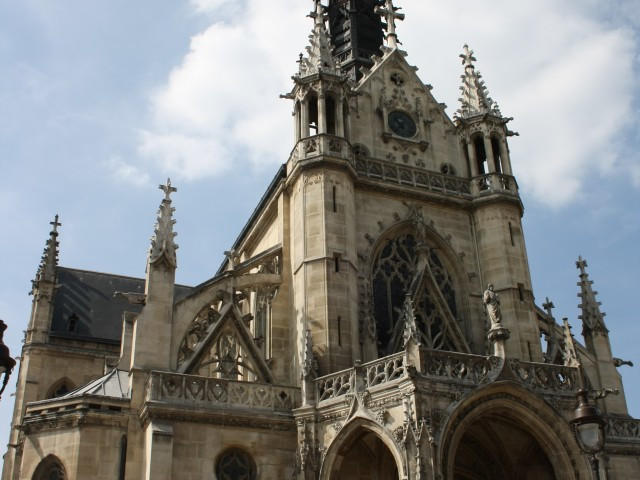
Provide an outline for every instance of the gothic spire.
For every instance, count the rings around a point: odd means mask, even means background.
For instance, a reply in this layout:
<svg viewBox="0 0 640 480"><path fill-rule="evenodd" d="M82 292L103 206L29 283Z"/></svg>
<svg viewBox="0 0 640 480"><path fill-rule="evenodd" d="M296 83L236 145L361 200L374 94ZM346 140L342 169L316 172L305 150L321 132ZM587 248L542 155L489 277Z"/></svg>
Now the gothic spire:
<svg viewBox="0 0 640 480"><path fill-rule="evenodd" d="M480 72L475 69L474 63L477 59L473 56L474 52L465 43L464 52L460 55L464 69L464 73L461 77L463 85L460 88L462 95L459 99L461 103L461 108L456 112L456 117L463 119L488 113L500 117L502 116L497 104L489 97L489 93L481 76Z"/></svg>
<svg viewBox="0 0 640 480"><path fill-rule="evenodd" d="M59 249L58 251L59 243L57 239L58 235L57 227L63 225L58 221L60 217L56 214L53 222L49 222L53 227L50 233L50 237L46 242L40 265L39 265L34 282L34 287L36 282L44 281L53 283L55 280L55 270L58 264Z"/></svg>
<svg viewBox="0 0 640 480"><path fill-rule="evenodd" d="M398 20L403 21L406 15L396 12L402 8L393 6L393 0L384 0L384 7L380 5L375 7L375 13L385 18L387 27L386 39L388 48L393 49L397 48L398 41L397 38L395 21Z"/></svg>
<svg viewBox="0 0 640 480"><path fill-rule="evenodd" d="M320 0L314 0L315 8L309 15L314 21L314 25L311 35L309 36L310 44L306 49L307 53L307 57L301 57L299 71L299 76L306 76L319 73L324 72L336 75L340 75L340 71L336 64L332 54L332 48L329 35L325 25L328 18L326 12L326 8L322 5Z"/></svg>
<svg viewBox="0 0 640 480"><path fill-rule="evenodd" d="M564 347L563 355L564 359L564 364L568 366L574 367L579 365L580 363L577 353L574 340L569 323L567 318L563 318Z"/></svg>
<svg viewBox="0 0 640 480"><path fill-rule="evenodd" d="M577 294L582 300L580 305L578 305L582 312L579 317L582 321L583 325L583 334L589 333L595 331L605 333L609 332L604 322L604 316L607 314L600 312L600 307L601 303L596 300L596 296L598 292L592 289L593 281L589 280L589 277L586 271L587 261L580 256L575 266L580 270L580 281L576 284L581 287L581 292Z"/></svg>
<svg viewBox="0 0 640 480"><path fill-rule="evenodd" d="M171 205L172 201L170 197L171 193L176 192L176 188L172 186L170 179L167 179L167 184L158 186L165 193L165 197L162 201L158 213L157 222L154 228L154 235L151 239L151 246L149 254L149 264L156 264L164 261L170 268L177 268L176 252L178 245L173 241L177 233L173 232L173 225L177 222L172 219L172 215L175 210Z"/></svg>

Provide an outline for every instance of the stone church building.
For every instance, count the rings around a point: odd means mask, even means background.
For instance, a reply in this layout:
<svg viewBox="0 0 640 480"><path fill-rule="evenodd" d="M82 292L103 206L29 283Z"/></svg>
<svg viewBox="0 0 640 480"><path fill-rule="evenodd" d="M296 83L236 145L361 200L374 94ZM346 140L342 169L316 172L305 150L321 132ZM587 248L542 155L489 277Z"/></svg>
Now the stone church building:
<svg viewBox="0 0 640 480"><path fill-rule="evenodd" d="M557 323L549 299L540 308L535 304L521 221L523 210L509 152L509 121L489 97L468 46L462 52L460 109L451 119L398 47L395 22L405 18L391 0L329 0L327 7L315 0L312 34L286 98L291 102L295 129L291 152L214 276L194 288L175 284L176 252L171 181L164 184L144 280L59 266L59 224L57 216L33 285L33 307L22 352L12 426L1 479L184 480L346 480L512 480L627 479L640 477L640 421L629 416L618 367L627 362L613 357L606 326L583 258L577 261L582 324L580 341L572 336L568 323ZM579 396L605 434L590 453L579 441L575 419Z"/></svg>

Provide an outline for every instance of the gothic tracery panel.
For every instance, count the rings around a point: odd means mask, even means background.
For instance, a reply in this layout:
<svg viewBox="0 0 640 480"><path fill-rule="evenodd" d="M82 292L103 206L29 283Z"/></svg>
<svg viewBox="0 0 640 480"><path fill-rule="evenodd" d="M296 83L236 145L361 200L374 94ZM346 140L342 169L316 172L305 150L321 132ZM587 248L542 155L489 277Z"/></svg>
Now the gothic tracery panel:
<svg viewBox="0 0 640 480"><path fill-rule="evenodd" d="M219 459L216 466L216 477L221 480L254 480L257 478L254 463L250 455L243 450L236 448L232 448L223 453Z"/></svg>
<svg viewBox="0 0 640 480"><path fill-rule="evenodd" d="M414 303L416 322L419 329L422 344L428 348L442 350L455 350L448 334L447 313L442 311L434 297L435 292L429 290L427 282L421 282L417 275L423 275L418 270L417 241L411 233L405 233L387 242L378 255L374 264L372 274L372 288L374 309L378 338L378 348L380 355L387 355L396 352L401 343L402 329L400 311L403 305L406 295L410 293L412 286L419 288ZM428 265L440 292L454 318L458 318L458 309L456 299L456 291L454 282L434 248L428 248Z"/></svg>

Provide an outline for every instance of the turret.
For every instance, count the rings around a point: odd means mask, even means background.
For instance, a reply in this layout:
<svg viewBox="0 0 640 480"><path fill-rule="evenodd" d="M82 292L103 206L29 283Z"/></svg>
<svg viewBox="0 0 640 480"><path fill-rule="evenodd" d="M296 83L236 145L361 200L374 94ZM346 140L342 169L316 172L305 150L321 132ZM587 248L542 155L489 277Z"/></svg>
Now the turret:
<svg viewBox="0 0 640 480"><path fill-rule="evenodd" d="M53 299L56 287L56 269L58 265L59 247L57 227L61 226L58 215L56 215L53 222L49 223L53 226L50 236L46 243L43 255L34 280L32 282L32 289L30 293L33 297L32 311L26 338L26 343L43 343L47 341L52 319L53 309Z"/></svg>
<svg viewBox="0 0 640 480"><path fill-rule="evenodd" d="M306 48L307 56L300 54L299 71L293 78L295 85L293 91L284 97L294 100L295 136L296 141L312 136L328 134L348 138L348 107L347 100L350 90L347 79L342 73L332 54L332 46L325 24L327 19L326 10L319 0L315 0L315 9L309 16L314 19L314 26L309 39L310 45Z"/></svg>
<svg viewBox="0 0 640 480"><path fill-rule="evenodd" d="M512 172L507 141L506 137L517 134L507 129L506 125L512 119L503 117L497 104L490 97L480 72L475 69L475 60L474 53L466 44L461 55L464 73L461 77L462 81L460 101L462 105L455 115L455 119L463 153L466 157L472 177L495 173L511 176ZM490 177L485 177L480 186L480 190L492 187Z"/></svg>
<svg viewBox="0 0 640 480"><path fill-rule="evenodd" d="M169 369L171 363L170 354L171 335L175 278L175 271L177 267L176 252L178 246L174 241L176 234L173 230L173 226L176 222L172 217L174 210L170 196L176 190L168 179L166 184L158 186L164 192L165 196L161 203L147 260L145 291L145 306L135 321L133 333L132 368L143 369Z"/></svg>

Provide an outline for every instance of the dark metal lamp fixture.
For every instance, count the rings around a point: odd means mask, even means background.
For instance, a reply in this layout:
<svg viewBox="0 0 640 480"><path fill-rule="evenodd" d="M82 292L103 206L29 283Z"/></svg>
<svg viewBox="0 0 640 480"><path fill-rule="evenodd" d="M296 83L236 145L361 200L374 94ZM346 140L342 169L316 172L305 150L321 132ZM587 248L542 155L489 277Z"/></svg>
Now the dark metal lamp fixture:
<svg viewBox="0 0 640 480"><path fill-rule="evenodd" d="M11 356L8 347L3 343L3 339L4 331L8 328L4 321L0 320L0 375L3 375L2 382L0 389L0 398L5 389L16 362Z"/></svg>

